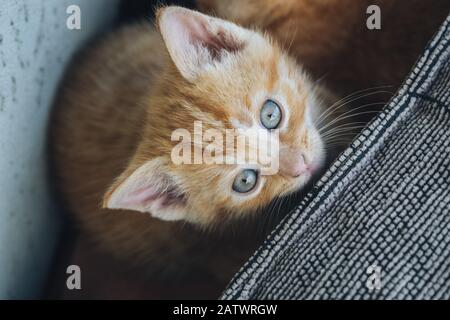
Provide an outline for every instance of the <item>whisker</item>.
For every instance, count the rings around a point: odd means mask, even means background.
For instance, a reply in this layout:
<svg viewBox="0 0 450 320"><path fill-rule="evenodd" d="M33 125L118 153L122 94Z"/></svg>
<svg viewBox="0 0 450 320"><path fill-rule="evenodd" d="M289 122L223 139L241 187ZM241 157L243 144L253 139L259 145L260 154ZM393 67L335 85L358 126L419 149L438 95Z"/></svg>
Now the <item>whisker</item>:
<svg viewBox="0 0 450 320"><path fill-rule="evenodd" d="M352 127L344 128L338 131L330 133L329 135L323 136L322 137L325 142L329 141L329 139L330 139L345 133L345 134L354 135L358 132L355 130L364 128L364 126L356 126Z"/></svg>
<svg viewBox="0 0 450 320"><path fill-rule="evenodd" d="M286 51L289 52L290 52L292 46L294 42L295 37L296 38L298 31L298 26L297 26L294 31L294 35L291 38L290 43Z"/></svg>
<svg viewBox="0 0 450 320"><path fill-rule="evenodd" d="M346 136L342 137L333 139L326 143L326 146L329 147L346 145L351 144L349 143L353 140L353 136L351 137Z"/></svg>
<svg viewBox="0 0 450 320"><path fill-rule="evenodd" d="M346 135L352 136L356 134L355 130L361 128L356 127L354 128L346 128L336 132L331 133L328 135L323 137L323 140L326 141L330 141L332 138L339 137Z"/></svg>
<svg viewBox="0 0 450 320"><path fill-rule="evenodd" d="M373 95L371 94L364 94L366 95L361 95L356 97L353 99L346 101L346 102L339 105L337 105L333 108L330 107L331 110L328 110L329 112L322 116L320 120L319 122L318 120L316 126L320 127L325 120L329 117L335 113L339 110L351 103L364 98L368 96ZM354 110L354 108L351 109L345 112L347 112L351 110ZM372 93L375 94L377 94L381 92L379 91L380 92ZM382 102L385 103L387 102Z"/></svg>
<svg viewBox="0 0 450 320"><path fill-rule="evenodd" d="M331 131L335 129L338 129L342 127L356 125L364 126L368 123L364 122L360 121L361 122L352 122L341 124L340 124L337 126L333 127L326 131L321 133L322 135L326 135L329 131Z"/></svg>
<svg viewBox="0 0 450 320"><path fill-rule="evenodd" d="M319 127L319 132L321 132L332 125L344 119L348 119L350 117L355 117L363 114L372 113L377 113L380 111L376 110L369 110L365 112L355 113L351 113L358 110L369 107L369 106L382 105L386 103L384 102L376 102L378 103L374 103L366 104L361 106L350 110L340 115L324 126L320 128Z"/></svg>
<svg viewBox="0 0 450 320"><path fill-rule="evenodd" d="M355 96L355 94L350 95L345 98L343 98L334 103L320 114L319 116L314 122L315 125L318 126L333 113L352 102L373 95L383 93L388 93L392 94L392 92L383 90L378 90L378 91L361 94ZM370 89L365 89L367 90L360 90L363 91L367 91Z"/></svg>

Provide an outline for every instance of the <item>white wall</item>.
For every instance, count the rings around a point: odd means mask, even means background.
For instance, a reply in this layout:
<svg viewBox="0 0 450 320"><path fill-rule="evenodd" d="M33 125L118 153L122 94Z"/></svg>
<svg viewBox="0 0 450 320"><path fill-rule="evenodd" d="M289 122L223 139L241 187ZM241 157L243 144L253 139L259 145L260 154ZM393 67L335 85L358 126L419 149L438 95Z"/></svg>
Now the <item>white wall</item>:
<svg viewBox="0 0 450 320"><path fill-rule="evenodd" d="M116 12L117 0L1 0L0 5L0 299L19 298L38 298L46 277L50 259L53 253L58 235L59 225L58 215L53 208L48 189L46 166L46 129L51 102L63 71L72 53L94 34L108 26ZM72 4L80 5L81 11L81 30L68 30L66 26L66 8Z"/></svg>

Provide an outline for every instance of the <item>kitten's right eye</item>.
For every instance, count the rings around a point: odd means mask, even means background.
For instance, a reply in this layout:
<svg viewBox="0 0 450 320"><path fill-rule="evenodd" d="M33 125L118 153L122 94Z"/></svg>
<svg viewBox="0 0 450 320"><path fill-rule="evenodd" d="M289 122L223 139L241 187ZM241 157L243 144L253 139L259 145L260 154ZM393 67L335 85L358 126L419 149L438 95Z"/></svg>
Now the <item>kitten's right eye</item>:
<svg viewBox="0 0 450 320"><path fill-rule="evenodd" d="M260 115L260 119L262 124L266 129L271 130L276 129L279 125L281 123L282 117L282 113L280 108L278 104L274 101L269 99L270 100L266 100L261 110Z"/></svg>
<svg viewBox="0 0 450 320"><path fill-rule="evenodd" d="M233 190L239 193L247 193L254 189L256 185L258 177L258 174L256 170L250 169L246 169L242 171L236 176L236 177L233 183Z"/></svg>

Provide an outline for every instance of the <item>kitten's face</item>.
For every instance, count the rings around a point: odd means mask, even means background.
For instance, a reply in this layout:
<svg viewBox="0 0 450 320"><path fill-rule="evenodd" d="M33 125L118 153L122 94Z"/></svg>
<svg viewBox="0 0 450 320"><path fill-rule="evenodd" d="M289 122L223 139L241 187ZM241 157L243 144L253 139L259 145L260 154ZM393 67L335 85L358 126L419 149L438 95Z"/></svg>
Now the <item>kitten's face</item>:
<svg viewBox="0 0 450 320"><path fill-rule="evenodd" d="M171 64L158 89L151 98L147 123L144 136L129 167L115 183L105 197L105 205L110 208L128 209L146 212L165 220L184 220L203 225L208 225L253 212L258 208L266 205L275 198L295 191L304 186L321 166L324 158L323 144L314 122L321 108L317 94L310 81L295 62L285 55L278 46L262 35L227 22L177 7L169 7L159 11L158 24L170 56ZM215 158L215 163L189 157L194 163L177 163L174 159L174 148L186 145L187 141L174 134L178 129L184 129L193 139L200 131L204 137L203 142L188 147L194 154L197 150L203 156L211 139L207 140L208 131L222 134L223 142L216 151L225 153L223 158ZM226 132L232 133L235 139L254 133L276 145L275 152L267 153L267 143L262 144L250 139L246 141L244 150L235 144L228 146ZM267 171L267 162L263 163L262 158L249 155L249 150L256 150L258 155L262 152L271 159L270 163L275 170ZM235 157L232 164L221 163L230 153ZM178 141L172 141L175 135Z"/></svg>

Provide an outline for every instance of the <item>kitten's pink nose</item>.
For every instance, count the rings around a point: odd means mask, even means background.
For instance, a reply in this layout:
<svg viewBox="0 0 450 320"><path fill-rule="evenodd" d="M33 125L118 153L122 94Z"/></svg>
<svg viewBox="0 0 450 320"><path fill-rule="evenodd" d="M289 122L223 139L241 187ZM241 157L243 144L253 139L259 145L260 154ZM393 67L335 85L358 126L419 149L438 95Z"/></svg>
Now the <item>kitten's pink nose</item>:
<svg viewBox="0 0 450 320"><path fill-rule="evenodd" d="M281 164L280 162L282 172L293 177L297 177L299 176L308 170L308 168L305 162L305 159L303 155L296 155L298 156L284 157L284 160L281 160Z"/></svg>

